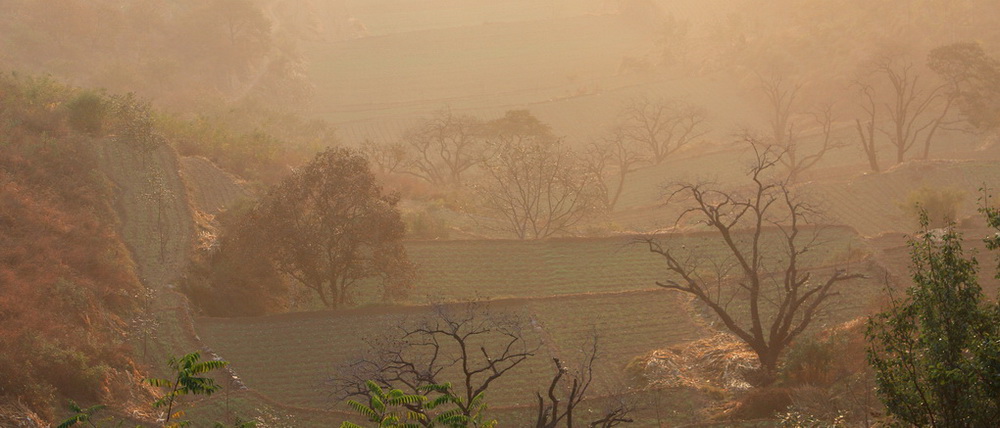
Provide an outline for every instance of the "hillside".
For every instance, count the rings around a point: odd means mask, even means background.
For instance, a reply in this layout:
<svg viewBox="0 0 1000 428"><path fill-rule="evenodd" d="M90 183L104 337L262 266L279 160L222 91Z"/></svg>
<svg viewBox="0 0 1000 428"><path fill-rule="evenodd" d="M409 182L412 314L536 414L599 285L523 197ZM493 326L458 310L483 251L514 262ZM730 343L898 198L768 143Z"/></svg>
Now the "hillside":
<svg viewBox="0 0 1000 428"><path fill-rule="evenodd" d="M14 418L53 420L67 397L86 402L115 400L125 409L136 405L145 395L136 381L142 374L140 363L128 347L135 339L135 321L141 317L139 296L144 292L140 279L143 269L134 263L127 238L119 230L124 214L116 209L113 199L119 190L101 167L98 148L107 143L74 129L62 104L78 94L72 89L48 79L5 74L0 75L0 350L0 425L6 425Z"/></svg>

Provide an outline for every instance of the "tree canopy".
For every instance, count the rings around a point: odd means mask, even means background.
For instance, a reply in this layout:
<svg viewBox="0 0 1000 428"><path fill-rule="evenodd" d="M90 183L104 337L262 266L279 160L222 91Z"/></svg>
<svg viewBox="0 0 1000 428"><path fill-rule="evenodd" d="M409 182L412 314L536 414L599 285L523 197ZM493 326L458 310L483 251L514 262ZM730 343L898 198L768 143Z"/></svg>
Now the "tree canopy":
<svg viewBox="0 0 1000 428"><path fill-rule="evenodd" d="M383 299L393 299L404 295L410 286L413 270L401 242L405 227L396 205L398 201L396 195L384 195L363 156L355 151L338 148L332 148L318 154L313 160L274 187L252 207L235 229L222 237L222 251L245 251L247 246L257 247L250 252L261 257L244 258L244 264L267 263L267 269L312 291L326 307L335 308L350 305L361 292L359 286L377 283L382 287L378 292L365 292L368 296L380 294Z"/></svg>
<svg viewBox="0 0 1000 428"><path fill-rule="evenodd" d="M976 259L964 256L960 235L952 229L928 230L926 213L922 222L925 232L910 241L913 286L909 287L903 300L894 302L889 309L870 318L866 335L869 342L868 359L874 370L879 395L891 415L902 421L919 426L952 427L993 426L1000 415L1000 380L997 375L1000 364L1000 332L997 327L998 308L996 304L984 302L977 276Z"/></svg>

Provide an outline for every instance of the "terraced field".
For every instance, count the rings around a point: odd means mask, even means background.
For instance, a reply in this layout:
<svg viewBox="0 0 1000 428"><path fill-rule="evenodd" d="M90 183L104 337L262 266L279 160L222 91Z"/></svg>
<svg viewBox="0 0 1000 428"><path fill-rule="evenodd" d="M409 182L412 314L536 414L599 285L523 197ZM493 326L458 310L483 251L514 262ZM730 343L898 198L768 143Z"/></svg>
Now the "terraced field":
<svg viewBox="0 0 1000 428"><path fill-rule="evenodd" d="M865 175L849 182L829 182L812 184L803 188L803 192L821 202L825 208L830 221L853 226L862 234L869 236L890 231L908 233L916 229L918 225L897 206L898 202L904 200L908 193L921 187L953 189L966 194L958 212L959 218L976 215L978 189L984 187L996 188L1000 183L1000 161L914 161L879 175Z"/></svg>
<svg viewBox="0 0 1000 428"><path fill-rule="evenodd" d="M656 290L643 292L571 296L541 299L495 301L490 308L524 320L525 339L530 343L541 345L534 356L491 387L490 402L495 407L528 407L534 404L534 391L543 387L552 374L551 358L557 356L571 364L579 358L581 349L596 333L603 356L597 368L597 380L603 386L620 380L622 367L634 356L654 349L695 339L705 334L700 322L691 318L676 294ZM364 339L393 333L391 326L433 315L428 307L361 309L338 312L315 312L247 319L197 319L200 335L220 355L233 363L232 367L249 386L270 397L290 405L318 408L333 406L332 387L325 381L358 356L365 347Z"/></svg>
<svg viewBox="0 0 1000 428"><path fill-rule="evenodd" d="M418 277L411 299L414 303L482 298L529 298L579 294L645 290L655 288L655 281L663 279L666 273L661 261L644 247L632 244L632 236L601 238L567 238L532 241L502 240L412 241L405 242L409 257L418 267ZM823 266L846 262L848 253L856 256L865 252L865 244L858 240L851 229L843 227L825 227L817 229L818 237L826 244L807 254L804 265ZM718 261L728 258L726 250L710 231L660 236L665 244L704 258ZM778 231L774 230L764 235L765 242L779 239Z"/></svg>
<svg viewBox="0 0 1000 428"><path fill-rule="evenodd" d="M421 266L421 279L416 289L426 295L414 296L415 302L445 299L493 298L494 309L521 318L529 340L541 345L536 356L508 378L495 385L490 401L497 408L526 408L534 405L533 394L551 375L551 356L572 361L586 342L596 334L603 357L595 373L599 385L610 386L621 383L623 367L633 358L649 351L683 343L709 334L710 317L700 317L685 295L656 288L654 282L665 274L657 259L640 247L628 245L625 238L601 239L562 239L542 241L449 241L408 242L410 257ZM270 398L292 406L327 408L332 405L331 386L324 382L366 347L364 339L378 336L398 324L430 315L428 306L362 308L335 312L321 311L242 319L196 319L199 334L218 354L229 361L248 386ZM830 244L827 249L813 253L807 263L819 265L845 260L848 245L860 245L848 228L828 228L821 233ZM682 245L709 257L718 257L721 250L709 234L693 233L674 238L670 245ZM864 283L845 290L855 297L842 313L855 316L869 294Z"/></svg>

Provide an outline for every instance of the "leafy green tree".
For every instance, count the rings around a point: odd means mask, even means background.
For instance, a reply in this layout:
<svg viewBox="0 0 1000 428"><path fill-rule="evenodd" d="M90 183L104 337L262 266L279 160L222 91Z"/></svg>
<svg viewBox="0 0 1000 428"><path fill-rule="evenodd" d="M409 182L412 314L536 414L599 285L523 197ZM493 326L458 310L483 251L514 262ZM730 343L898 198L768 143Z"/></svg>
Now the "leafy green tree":
<svg viewBox="0 0 1000 428"><path fill-rule="evenodd" d="M891 308L870 318L866 334L869 344L868 359L874 370L879 394L889 413L898 420L920 426L945 427L967 427L994 426L1000 415L1000 336L997 304L983 302L981 289L977 279L977 261L962 254L961 235L953 230L936 233L928 231L926 213L921 220L925 232L910 241L913 284L902 301L894 301Z"/></svg>
<svg viewBox="0 0 1000 428"><path fill-rule="evenodd" d="M959 209L966 193L956 188L922 186L911 191L906 196L905 200L897 202L897 206L906 214L915 220L918 225L925 214L930 227L943 227L957 221Z"/></svg>
<svg viewBox="0 0 1000 428"><path fill-rule="evenodd" d="M103 128L103 123L107 108L104 101L100 95L91 91L84 91L67 103L68 117L70 125L77 131L93 135L99 135Z"/></svg>
<svg viewBox="0 0 1000 428"><path fill-rule="evenodd" d="M976 128L983 129L993 129L1000 124L1000 61L987 55L980 44L971 42L963 42L941 46L932 50L928 56L928 66L948 83L948 89L957 99L957 103L964 119Z"/></svg>
<svg viewBox="0 0 1000 428"><path fill-rule="evenodd" d="M398 196L383 194L365 158L357 152L345 149L331 148L319 154L310 162L268 192L249 213L248 221L242 224L242 228L259 229L258 239L243 243L261 248L269 256L271 268L316 293L326 307L335 308L351 304L360 286L374 280L381 282L383 299L398 298L406 293L411 285L413 270L401 241L405 234L405 226L397 208ZM224 235L222 246L228 244Z"/></svg>
<svg viewBox="0 0 1000 428"><path fill-rule="evenodd" d="M174 405L177 397L184 395L210 395L220 390L221 386L217 385L213 379L203 375L213 370L225 367L229 362L218 360L200 361L201 357L199 352L193 352L179 358L173 357L167 363L175 374L172 379L154 378L147 378L145 382L154 387L169 388L169 392L152 403L157 408L166 407L164 426L171 427L189 425L187 421L176 421L171 424L171 419L182 417L183 411L173 412Z"/></svg>
<svg viewBox="0 0 1000 428"><path fill-rule="evenodd" d="M365 382L368 389L369 404L365 405L355 400L348 400L348 405L371 422L376 423L378 428L398 428L441 427L455 428L474 427L492 428L497 425L497 420L485 420L483 414L487 407L483 392L474 397L468 408L473 410L467 415L463 410L462 399L455 395L450 383L425 385L419 388L421 393L407 394L400 389L384 390L375 381L369 380ZM362 428L362 426L345 421L340 428ZM430 414L435 410L452 404L452 408ZM433 399L424 394L437 394Z"/></svg>
<svg viewBox="0 0 1000 428"><path fill-rule="evenodd" d="M57 428L67 428L75 425L78 423L86 423L93 427L98 427L94 423L93 418L95 413L106 408L106 406L99 404L86 408L81 408L74 400L69 400L69 409L75 414L58 424Z"/></svg>
<svg viewBox="0 0 1000 428"><path fill-rule="evenodd" d="M135 153L139 155L145 168L150 156L159 147L166 145L166 139L161 135L157 131L152 108L149 102L142 99L130 92L124 95L117 95L112 97L109 102L112 110L114 119L112 129L114 141L132 149Z"/></svg>

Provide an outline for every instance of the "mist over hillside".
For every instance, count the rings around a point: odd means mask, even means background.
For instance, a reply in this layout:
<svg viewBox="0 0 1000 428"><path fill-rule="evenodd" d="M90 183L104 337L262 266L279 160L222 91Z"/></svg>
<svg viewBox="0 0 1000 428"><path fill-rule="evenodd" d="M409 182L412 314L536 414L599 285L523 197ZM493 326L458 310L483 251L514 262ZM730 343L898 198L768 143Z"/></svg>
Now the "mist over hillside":
<svg viewBox="0 0 1000 428"><path fill-rule="evenodd" d="M998 350L995 187L1000 183L1000 7L988 0L859 1L633 0L7 0L0 3L0 426L361 426L833 426L933 425L941 419L975 427L1000 415L992 377ZM942 381L937 366L955 375Z"/></svg>

